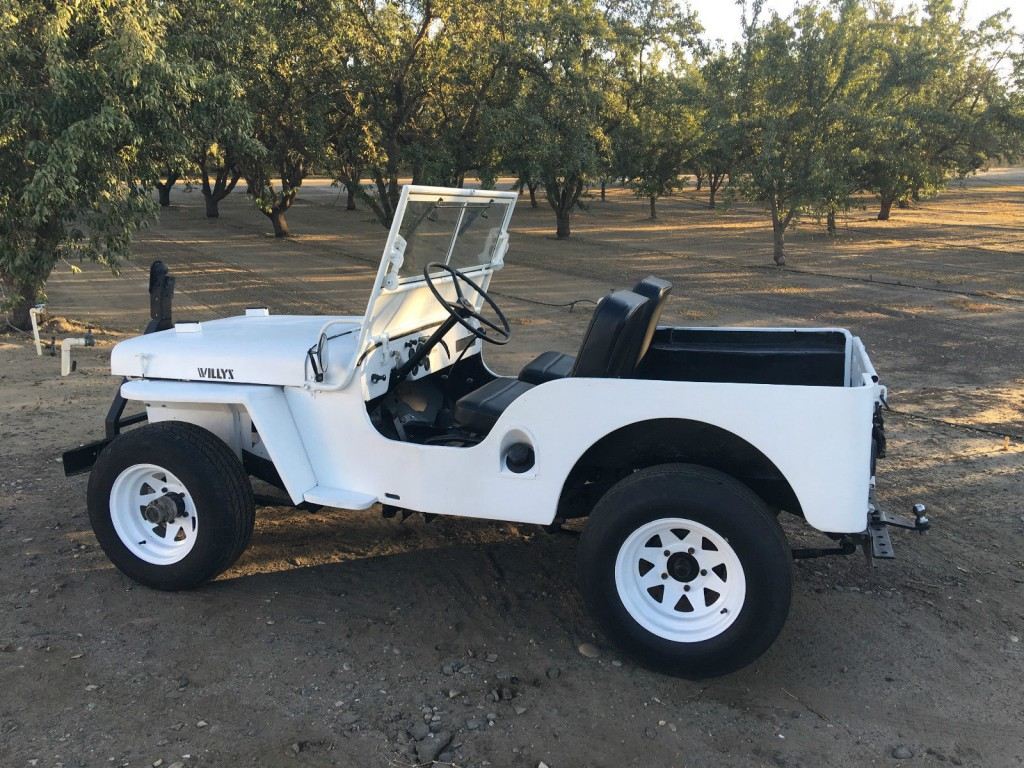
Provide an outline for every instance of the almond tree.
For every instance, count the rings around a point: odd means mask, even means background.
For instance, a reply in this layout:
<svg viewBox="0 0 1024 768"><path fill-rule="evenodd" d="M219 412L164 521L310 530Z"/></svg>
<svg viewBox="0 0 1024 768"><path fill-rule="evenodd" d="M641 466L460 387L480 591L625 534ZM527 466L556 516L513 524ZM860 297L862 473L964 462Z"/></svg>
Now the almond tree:
<svg viewBox="0 0 1024 768"><path fill-rule="evenodd" d="M521 84L519 95L510 106L508 119L510 152L516 156L530 156L556 219L556 236L561 239L571 236L571 215L587 185L607 163L611 147L606 131L605 102L611 90L611 76L607 55L611 36L607 19L593 0L552 0L531 9L524 17L519 33L524 53L518 74Z"/></svg>
<svg viewBox="0 0 1024 768"><path fill-rule="evenodd" d="M698 146L699 132L694 70L686 53L695 46L699 27L694 16L668 0L621 0L604 8L612 32L611 45L615 95L605 109L607 132L612 138L614 157L612 167L614 175L626 179L637 195L648 199L651 219L656 219L656 202L659 197L669 195L682 186L680 175L686 165L692 161Z"/></svg>
<svg viewBox="0 0 1024 768"><path fill-rule="evenodd" d="M798 216L850 185L848 164L832 162L843 154L831 142L839 140L845 148L851 134L850 116L863 101L871 80L863 45L867 21L865 9L857 0L845 0L841 5L826 9L812 2L795 9L790 23L774 14L762 24L757 17L758 5L739 49L740 69L739 87L743 130L746 146L737 176L737 189L749 198L766 202L772 221L774 262L785 265L785 234Z"/></svg>
<svg viewBox="0 0 1024 768"><path fill-rule="evenodd" d="M253 134L255 121L246 94L246 74L249 64L242 54L252 47L251 37L264 34L263 28L245 0L223 0L215 4L199 0L179 0L174 4L177 14L168 33L168 54L180 68L189 71L190 98L178 117L182 139L185 145L183 167L198 174L207 218L219 217L219 203L234 189L242 174L242 159L260 157L262 151Z"/></svg>
<svg viewBox="0 0 1024 768"><path fill-rule="evenodd" d="M694 158L700 136L695 100L684 78L664 72L657 72L648 78L641 97L632 105L623 123L615 133L616 166L638 196L648 198L650 219L657 219L656 203L659 198L671 194L683 186L682 171Z"/></svg>
<svg viewBox="0 0 1024 768"><path fill-rule="evenodd" d="M972 29L965 22L962 9L955 9L949 0L937 0L927 3L922 14L915 8L896 16L884 8L876 31L881 70L871 125L866 137L862 179L863 187L879 195L879 220L888 220L893 204L904 204L942 189L950 179L973 172L1002 151L1007 138L1001 117L1008 88L1003 74L1013 51L1020 48L1020 37L1009 28L1007 14L996 14Z"/></svg>
<svg viewBox="0 0 1024 768"><path fill-rule="evenodd" d="M253 145L245 157L229 159L242 168L252 190L256 207L270 220L276 237L287 237L290 233L286 217L304 180L325 157L331 105L329 95L339 55L336 27L339 18L333 0L305 0L301 3L278 0L257 0L250 4L245 23L255 32L236 42L240 46L241 80L252 119ZM228 166L229 158L224 155L221 167Z"/></svg>
<svg viewBox="0 0 1024 768"><path fill-rule="evenodd" d="M174 72L162 54L165 4L149 0L80 0L72 4L41 0L4 0L0 5L0 68L5 74L0 90L0 297L13 325L28 327L30 306L44 298L45 283L56 263L85 257L115 267L128 254L132 235L156 210L146 186L154 175L152 157L146 154L146 120L167 101L166 84L174 81Z"/></svg>
<svg viewBox="0 0 1024 768"><path fill-rule="evenodd" d="M400 193L399 174L410 171L414 182L461 186L468 171L476 169L482 176L494 176L499 159L492 121L509 87L505 78L515 49L514 22L522 14L521 3L511 0L399 0L381 3L371 0L345 0L345 48L332 97L336 108L331 140L334 171L351 196L361 198L385 227L390 225ZM362 186L360 175L369 176L369 187Z"/></svg>
<svg viewBox="0 0 1024 768"><path fill-rule="evenodd" d="M345 0L345 56L339 57L341 69L336 78L340 86L333 94L334 108L342 110L342 119L335 117L332 139L342 163L337 166L340 181L365 202L384 226L390 226L400 194L399 176L404 168L417 165L415 148L426 132L423 123L426 105L437 86L444 59L441 51L447 46L453 3L430 0L401 0L381 3L374 0ZM371 190L360 185L359 173L367 173L371 179ZM414 180L421 174L419 167L413 167Z"/></svg>
<svg viewBox="0 0 1024 768"><path fill-rule="evenodd" d="M702 62L697 77L697 96L700 134L693 160L692 167L698 178L698 191L704 182L708 193L708 208L716 208L718 196L729 176L741 162L744 146L737 92L737 58L722 49L711 52Z"/></svg>

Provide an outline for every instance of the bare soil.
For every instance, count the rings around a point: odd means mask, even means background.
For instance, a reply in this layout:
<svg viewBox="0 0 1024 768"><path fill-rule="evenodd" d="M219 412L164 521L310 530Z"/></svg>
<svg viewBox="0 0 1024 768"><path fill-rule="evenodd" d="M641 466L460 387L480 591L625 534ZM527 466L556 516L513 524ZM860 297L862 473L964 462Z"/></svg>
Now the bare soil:
<svg viewBox="0 0 1024 768"><path fill-rule="evenodd" d="M809 221L788 238L790 268L771 268L770 231L760 210L746 204L710 211L692 190L660 203L657 222L647 220L646 202L618 189L577 216L570 242L553 240L554 216L520 201L508 264L494 290L514 320L514 342L488 359L510 372L544 349L574 350L589 318L590 300L652 272L676 284L664 321L677 324L845 326L862 336L891 394L890 457L880 464L879 496L888 507L903 512L916 500L928 503L935 527L928 535L896 534L897 560L868 566L860 556L796 562L793 610L777 644L753 666L725 678L693 683L652 673L610 647L583 611L574 583L574 538L523 527L453 519L389 521L378 513L262 507L251 547L233 569L213 584L190 593L162 594L134 585L110 566L87 525L84 477L64 479L59 462L61 450L101 436L103 416L116 385L106 369L111 344L140 330L147 317L146 266L163 258L177 276L176 318L212 318L264 303L276 313L362 312L386 232L365 211L345 212L343 196L324 182L309 183L289 217L294 239L268 238L269 223L238 193L222 203L220 220L205 220L200 193L176 187L159 223L141 235L121 278L95 266L57 270L48 289L56 339L93 327L98 347L75 350L79 370L62 380L57 358L37 355L22 334L0 334L0 766L411 766L437 759L460 766L779 766L952 765L1005 767L1024 764L1024 273L1024 172L997 168L885 222L875 222L871 201L843 218L835 240ZM792 518L785 525L795 545L822 542ZM597 647L596 659L578 652L584 642Z"/></svg>

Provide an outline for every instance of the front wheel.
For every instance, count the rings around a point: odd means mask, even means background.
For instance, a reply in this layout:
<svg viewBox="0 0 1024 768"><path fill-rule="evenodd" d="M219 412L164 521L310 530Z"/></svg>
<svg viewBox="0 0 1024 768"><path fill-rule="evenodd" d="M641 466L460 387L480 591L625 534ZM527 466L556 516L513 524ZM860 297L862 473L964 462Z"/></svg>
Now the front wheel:
<svg viewBox="0 0 1024 768"><path fill-rule="evenodd" d="M612 487L595 506L581 538L577 571L585 601L607 635L654 668L687 677L707 677L730 673L752 662L771 645L785 622L791 599L791 553L784 534L762 500L743 484L722 473L704 467L677 464L658 466L635 472Z"/></svg>
<svg viewBox="0 0 1024 768"><path fill-rule="evenodd" d="M120 435L101 453L91 473L88 488L88 510L94 533L109 559L125 574L146 586L166 590L191 589L213 578L233 564L247 546L253 529L255 509L251 485L238 459L223 441L207 430L191 423L167 421L143 426Z"/></svg>

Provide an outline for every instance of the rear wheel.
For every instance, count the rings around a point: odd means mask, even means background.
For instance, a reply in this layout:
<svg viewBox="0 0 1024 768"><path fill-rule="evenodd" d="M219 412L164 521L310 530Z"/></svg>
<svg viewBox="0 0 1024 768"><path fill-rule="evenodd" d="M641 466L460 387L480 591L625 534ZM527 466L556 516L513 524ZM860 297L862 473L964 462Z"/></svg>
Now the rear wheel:
<svg viewBox="0 0 1024 768"><path fill-rule="evenodd" d="M729 673L753 661L770 646L786 621L791 597L791 553L780 527L761 499L741 483L723 473L692 465L664 465L638 471L613 486L596 505L581 538L578 567L582 591L591 612L612 639L653 667L687 677L706 677Z"/></svg>
<svg viewBox="0 0 1024 768"><path fill-rule="evenodd" d="M254 525L255 509L251 485L239 461L221 439L199 426L182 422L161 422L136 429L117 437L100 455L90 477L88 491L89 516L96 536L109 559L125 574L147 586L167 590L189 589L212 579L236 561L247 545Z"/></svg>

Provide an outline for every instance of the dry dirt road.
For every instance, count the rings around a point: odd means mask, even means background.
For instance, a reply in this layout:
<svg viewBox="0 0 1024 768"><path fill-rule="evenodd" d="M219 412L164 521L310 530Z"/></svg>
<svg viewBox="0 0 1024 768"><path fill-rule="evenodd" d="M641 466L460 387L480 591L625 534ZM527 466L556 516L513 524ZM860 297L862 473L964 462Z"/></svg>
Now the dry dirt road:
<svg viewBox="0 0 1024 768"><path fill-rule="evenodd" d="M364 211L347 213L334 188L314 181L289 216L296 237L284 243L265 236L269 224L239 194L224 203L220 221L204 220L199 192L173 191L174 204L137 242L134 261L119 279L96 267L55 272L48 295L58 337L96 327L100 346L80 352L78 373L61 380L58 359L36 356L23 335L0 335L0 766L409 766L437 760L459 766L787 766L950 765L1006 767L1024 764L1024 269L1024 173L991 171L883 224L867 208L847 215L834 241L808 222L790 238L790 269L771 269L768 229L758 211L742 205L711 212L692 191L661 203L657 223L646 220L646 204L617 189L579 214L572 242L553 241L551 212L520 202L508 265L494 285L514 321L515 340L491 361L509 371L545 348L574 350L590 313L561 306L654 273L672 279L676 288L664 321L677 324L841 325L861 335L891 391L890 458L880 465L880 497L897 511L920 499L930 505L935 529L926 536L897 535L897 560L869 568L860 557L797 562L790 620L774 647L751 667L725 678L693 683L653 674L608 646L583 611L574 584L574 539L523 527L441 519L382 520L380 514L262 508L249 552L216 583L191 593L161 594L134 585L112 568L95 542L84 511L84 478L64 479L57 460L62 450L98 436L114 384L105 370L111 343L140 329L146 317L145 268L153 258L165 259L178 277L177 318L211 318L257 303L279 312L361 312L385 234ZM818 541L791 520L786 529L795 542ZM583 642L599 648L597 659L577 652Z"/></svg>

